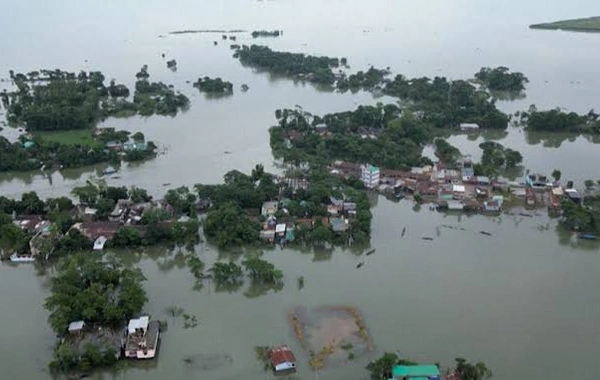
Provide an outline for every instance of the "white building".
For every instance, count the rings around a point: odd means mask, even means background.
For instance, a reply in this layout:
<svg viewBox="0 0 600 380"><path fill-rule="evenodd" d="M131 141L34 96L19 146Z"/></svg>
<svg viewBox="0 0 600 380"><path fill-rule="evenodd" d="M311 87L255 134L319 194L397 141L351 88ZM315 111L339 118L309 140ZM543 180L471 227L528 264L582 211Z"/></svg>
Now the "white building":
<svg viewBox="0 0 600 380"><path fill-rule="evenodd" d="M460 126L460 130L464 132L474 132L479 130L479 125L474 123L461 123Z"/></svg>
<svg viewBox="0 0 600 380"><path fill-rule="evenodd" d="M155 357L158 344L160 325L159 321L149 321L149 316L143 316L137 319L130 319L127 330L128 334L125 349L125 357L137 359L150 359Z"/></svg>
<svg viewBox="0 0 600 380"><path fill-rule="evenodd" d="M361 179L365 186L370 189L376 188L379 184L380 180L380 168L368 164L366 165L361 165Z"/></svg>

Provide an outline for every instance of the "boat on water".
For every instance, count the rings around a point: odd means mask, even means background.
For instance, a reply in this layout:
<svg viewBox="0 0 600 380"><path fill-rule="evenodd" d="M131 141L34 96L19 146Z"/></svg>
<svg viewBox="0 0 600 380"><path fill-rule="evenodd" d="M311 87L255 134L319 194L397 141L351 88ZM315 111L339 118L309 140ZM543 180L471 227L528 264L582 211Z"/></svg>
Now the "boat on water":
<svg viewBox="0 0 600 380"><path fill-rule="evenodd" d="M116 173L118 170L111 166L110 166L103 170L103 174L106 175L110 175Z"/></svg>
<svg viewBox="0 0 600 380"><path fill-rule="evenodd" d="M598 240L598 237L596 235L592 234L580 234L579 237L579 239L586 240Z"/></svg>
<svg viewBox="0 0 600 380"><path fill-rule="evenodd" d="M366 256L373 255L371 254L375 253L376 249L373 249L369 250L367 253L366 251Z"/></svg>
<svg viewBox="0 0 600 380"><path fill-rule="evenodd" d="M19 255L14 254L10 256L11 263L12 262L20 263L31 262L35 262L35 258L33 256L29 255L17 256Z"/></svg>
<svg viewBox="0 0 600 380"><path fill-rule="evenodd" d="M485 231L480 231L480 234L488 236L492 236L493 235L489 232Z"/></svg>

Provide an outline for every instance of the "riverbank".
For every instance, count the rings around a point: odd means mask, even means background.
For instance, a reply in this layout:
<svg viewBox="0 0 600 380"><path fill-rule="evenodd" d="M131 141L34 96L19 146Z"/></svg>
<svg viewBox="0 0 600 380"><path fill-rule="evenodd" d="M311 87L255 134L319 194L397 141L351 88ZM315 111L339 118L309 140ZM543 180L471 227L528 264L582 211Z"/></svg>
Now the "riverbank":
<svg viewBox="0 0 600 380"><path fill-rule="evenodd" d="M592 32L600 32L600 15L595 17L583 18L578 19L564 20L555 22L535 24L530 25L531 29L561 30L569 31Z"/></svg>

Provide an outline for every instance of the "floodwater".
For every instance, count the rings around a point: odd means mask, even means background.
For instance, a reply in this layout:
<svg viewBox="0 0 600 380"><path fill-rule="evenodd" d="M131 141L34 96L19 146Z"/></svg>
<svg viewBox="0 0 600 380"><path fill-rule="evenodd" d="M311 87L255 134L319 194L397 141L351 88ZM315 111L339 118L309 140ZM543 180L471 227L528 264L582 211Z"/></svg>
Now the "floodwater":
<svg viewBox="0 0 600 380"><path fill-rule="evenodd" d="M238 35L238 43L261 43L283 50L347 57L353 70L366 69L370 64L410 76L443 75L453 78L469 78L483 66L505 65L530 77L526 99L499 104L507 113L526 108L534 102L540 110L559 106L582 113L598 106L599 34L528 30L530 23L600 14L600 2L586 0L552 4L542 0L493 2L472 0L445 1L387 0L358 1L272 0L84 2L69 0L60 2L0 1L3 21L0 25L0 74L6 79L9 68L24 72L41 68L100 70L108 77L132 86L135 72L147 63L152 79L173 84L192 99L190 110L177 116L108 120L102 125L141 131L167 151L154 161L125 167L110 184L143 186L160 196L165 184L217 183L230 168L248 171L258 162L275 171L268 143L268 127L274 123L274 110L297 105L312 113L338 112L379 101L367 93L337 94L242 67L218 34L167 35L169 31L185 29L282 29L281 38L252 40L249 35ZM113 253L129 265L139 266L147 276L148 312L169 322L158 359L117 373L98 374L97 378L140 379L262 379L269 378L254 357L253 346L286 343L292 347L302 363L294 379L313 379L306 357L294 339L286 317L291 308L349 304L360 309L378 353L398 350L403 357L449 365L456 356L488 362L497 379L593 379L600 369L597 356L600 339L600 262L597 246L575 242L556 230L553 220L516 217L448 216L423 209L416 212L408 202L394 204L382 198L373 209L373 256L359 258L353 251L309 252L288 249L265 252L265 257L285 272L285 288L276 292L246 286L236 293L218 292L208 282L201 290L193 290L194 282L181 255L158 248L150 251ZM0 363L7 378L48 379L46 368L55 341L43 307L48 280L31 266L0 265L1 302ZM568 139L554 135L530 136L511 128L506 135L454 136L449 139L465 153L478 155L477 144L489 137L523 153L525 165L535 171L562 170L564 176L578 181L598 177L589 163L600 160L600 149L585 138ZM35 190L44 196L65 194L94 174L92 168L42 175L38 173L0 174L0 194L18 197L24 191ZM236 84L234 96L209 100L189 84L202 75L220 76ZM366 378L365 357L317 374L324 379ZM198 327L186 329L181 318L169 317L164 310L171 305L181 307L198 318ZM195 248L207 264L229 256L206 244ZM178 61L178 72L169 71L161 54ZM187 357L211 360L207 365L184 363ZM298 290L297 277L305 276L305 288ZM462 227L466 230L435 228L444 224ZM238 90L242 82L250 85L247 94ZM494 233L490 238L477 233L480 229ZM408 234L402 239L399 232L406 225Z"/></svg>

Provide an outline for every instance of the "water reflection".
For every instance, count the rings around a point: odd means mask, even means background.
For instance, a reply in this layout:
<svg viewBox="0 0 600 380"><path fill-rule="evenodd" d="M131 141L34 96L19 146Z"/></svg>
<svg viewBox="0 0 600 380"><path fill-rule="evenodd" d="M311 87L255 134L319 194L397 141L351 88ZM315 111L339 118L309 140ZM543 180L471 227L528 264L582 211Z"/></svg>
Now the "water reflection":
<svg viewBox="0 0 600 380"><path fill-rule="evenodd" d="M559 148L563 142L567 141L573 143L579 138L578 134L569 133L553 132L545 132L529 131L525 130L525 137L527 144L532 145L537 145L541 143L543 147L548 148ZM588 138L588 141L595 143L600 141L600 138L596 138L591 141Z"/></svg>

